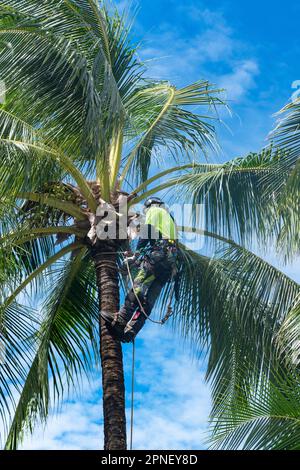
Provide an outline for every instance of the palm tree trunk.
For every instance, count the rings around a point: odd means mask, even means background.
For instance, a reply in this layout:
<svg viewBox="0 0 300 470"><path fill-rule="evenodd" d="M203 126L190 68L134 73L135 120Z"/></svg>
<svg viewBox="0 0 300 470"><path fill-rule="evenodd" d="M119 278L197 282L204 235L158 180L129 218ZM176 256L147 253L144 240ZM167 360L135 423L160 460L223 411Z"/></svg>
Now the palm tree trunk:
<svg viewBox="0 0 300 470"><path fill-rule="evenodd" d="M104 450L123 450L127 448L126 439L125 393L122 347L120 342L115 339L111 334L105 322L100 317L100 349L102 369L103 401L104 423ZM107 254L97 250L94 256L94 260L96 269L100 303L100 309L110 312L115 312L119 310L119 288L116 256L114 252Z"/></svg>

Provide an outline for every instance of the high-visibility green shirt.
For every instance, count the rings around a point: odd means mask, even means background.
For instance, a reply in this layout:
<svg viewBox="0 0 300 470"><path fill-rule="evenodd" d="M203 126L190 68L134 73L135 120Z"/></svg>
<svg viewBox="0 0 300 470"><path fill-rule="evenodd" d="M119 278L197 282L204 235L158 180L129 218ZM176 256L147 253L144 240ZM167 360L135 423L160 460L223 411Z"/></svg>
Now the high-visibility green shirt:
<svg viewBox="0 0 300 470"><path fill-rule="evenodd" d="M145 224L153 226L156 230L162 234L164 238L172 240L177 240L177 229L176 224L171 216L168 211L161 207L153 206L147 210L145 221Z"/></svg>

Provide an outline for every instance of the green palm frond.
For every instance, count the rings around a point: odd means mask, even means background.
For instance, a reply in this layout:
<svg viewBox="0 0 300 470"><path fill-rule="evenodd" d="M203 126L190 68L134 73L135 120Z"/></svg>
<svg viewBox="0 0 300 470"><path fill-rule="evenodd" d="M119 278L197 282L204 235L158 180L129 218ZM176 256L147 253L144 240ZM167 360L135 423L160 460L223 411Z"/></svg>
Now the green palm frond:
<svg viewBox="0 0 300 470"><path fill-rule="evenodd" d="M56 241L54 235L50 233L42 235L34 232L35 230L27 224L21 223L20 216L21 212L18 207L11 210L6 206L6 215L1 217L0 260L1 270L0 268L1 298L5 298L7 291L11 292L30 275L50 258L54 255L57 250Z"/></svg>
<svg viewBox="0 0 300 470"><path fill-rule="evenodd" d="M66 174L77 183L91 210L96 210L96 202L89 186L80 171L67 156L60 153L42 144L38 144L22 140L17 140L10 138L0 138L0 144L1 156L0 160L1 176L1 189L0 196L6 199L10 196L15 196L17 199L20 192L33 192L34 189L39 189L49 183L49 174L53 175L53 178L61 179ZM16 122L10 122L12 128Z"/></svg>
<svg viewBox="0 0 300 470"><path fill-rule="evenodd" d="M9 230L2 230L0 241L1 277L0 283L2 286L2 294L4 294L4 289L8 288L12 291L12 286L22 282L22 279L29 275L49 258L54 255L57 250L57 245L66 241L75 236L77 240L85 236L86 232L81 230L75 226L51 226L38 226L30 221L30 223L17 224L12 228L11 223L7 229ZM10 214L10 223L12 220L12 214ZM40 282L38 286L40 289Z"/></svg>
<svg viewBox="0 0 300 470"><path fill-rule="evenodd" d="M181 89L177 89L168 83L152 83L144 85L134 91L127 101L126 107L129 119L125 128L125 136L133 142L133 148L128 156L124 160L123 178L130 171L138 174L138 181L144 181L147 177L150 165L160 148L170 152L174 159L178 161L181 155L189 156L191 161L195 159L197 150L205 151L209 147L216 149L217 145L213 126L210 121L212 120L210 109L214 110L219 105L224 104L218 96L221 90L215 89L209 82L201 81ZM200 115L187 108L202 107L208 115Z"/></svg>
<svg viewBox="0 0 300 470"><path fill-rule="evenodd" d="M269 184L273 189L275 185L280 187L280 191L277 196L280 200L280 210L279 214L283 221L283 226L279 236L279 248L285 255L288 261L294 256L300 253L299 229L299 224L300 216L299 212L300 192L300 117L300 99L298 98L285 106L278 114L278 122L276 128L271 132L271 137L281 148L287 152L287 155L273 180ZM284 180L281 186L277 183L281 178L281 174L282 168L285 172L289 168L289 176L288 180Z"/></svg>
<svg viewBox="0 0 300 470"><path fill-rule="evenodd" d="M181 201L202 206L205 229L229 238L235 238L244 243L246 241L250 242L253 236L263 241L278 235L280 231L280 220L278 216L279 202L269 189L268 182L278 170L281 160L285 158L283 152L269 148L258 154L252 153L243 158L238 158L224 164L191 164L190 168L182 166L183 171L177 176L165 179L163 183L155 186L133 200L132 204L137 203L153 194L161 191L166 195L172 190L177 190ZM287 180L291 169L281 172L282 179ZM144 189L148 182L138 188Z"/></svg>
<svg viewBox="0 0 300 470"><path fill-rule="evenodd" d="M214 408L222 401L233 407L238 399L247 399L250 384L258 386L263 370L266 375L271 365L277 361L277 349L275 339L283 322L300 292L300 286L261 258L232 241L220 236L203 231L203 235L213 237L219 248L214 258L209 258L191 251L186 251L182 246L181 253L182 268L179 301L175 304L173 320L176 331L180 331L182 336L190 340L198 353L208 352L209 356L207 377L212 386ZM169 297L166 291L160 310L165 311Z"/></svg>
<svg viewBox="0 0 300 470"><path fill-rule="evenodd" d="M284 254L287 261L291 260L300 254L300 239L299 235L300 221L300 158L299 158L293 168L285 185L283 186L279 195L279 216L282 220L282 226L278 236L277 245L280 252Z"/></svg>
<svg viewBox="0 0 300 470"><path fill-rule="evenodd" d="M182 246L180 250L180 259L182 267L180 274L180 280L178 296L178 302L175 303L173 313L173 325L177 332L180 332L183 337L191 341L193 346L196 347L197 354L203 352L208 345L209 329L209 325L207 321L207 311L203 295L202 286L202 277L210 262L210 258L187 250ZM169 297L166 295L163 302L162 310L166 310Z"/></svg>
<svg viewBox="0 0 300 470"><path fill-rule="evenodd" d="M296 100L286 105L278 114L278 122L276 127L271 134L271 138L275 140L276 144L282 148L289 151L289 156L291 161L295 163L300 157L300 100L298 97Z"/></svg>
<svg viewBox="0 0 300 470"><path fill-rule="evenodd" d="M26 121L37 127L43 127L49 138L58 142L61 147L80 154L85 145L94 156L99 151L101 134L101 103L99 95L95 89L91 75L86 66L84 58L74 50L74 44L63 38L56 38L34 29L23 30L19 29L8 30L0 28L0 36L2 40L12 45L14 60L11 60L11 49L5 51L1 56L0 62L3 80L10 85L7 94L7 99L13 103L14 111L22 118L26 116ZM23 56L26 49L26 57Z"/></svg>
<svg viewBox="0 0 300 470"><path fill-rule="evenodd" d="M38 327L38 312L31 307L23 305L18 302L14 302L6 308L5 315L5 325L1 325L0 330L0 348L1 352L0 375L0 416L4 431L6 431L11 414L15 405L16 394L21 393L22 387L26 377L26 371L31 363L33 352L32 344L27 339L32 336Z"/></svg>
<svg viewBox="0 0 300 470"><path fill-rule="evenodd" d="M275 338L282 322L287 315L299 293L299 285L268 263L242 247L232 246L218 254L209 267L204 276L204 284L203 289L209 294L209 306L214 315L211 319L211 346L210 357L208 369L208 378L212 380L213 394L216 402L221 395L225 395L224 384L231 378L230 388L226 392L228 401L234 401L236 390L243 390L246 396L248 384L255 379L259 383L260 374L263 369L268 370L269 366L276 358ZM244 375L240 375L238 371L243 371Z"/></svg>
<svg viewBox="0 0 300 470"><path fill-rule="evenodd" d="M272 153L272 149L268 149L258 154L250 154L244 158L235 159L221 167L211 168L205 173L201 169L193 171L190 177L188 175L183 189L188 197L193 194L193 204L202 204L204 208L205 226L210 230L231 238L237 238L242 241L250 239L253 234L260 238L277 233L278 226L276 210L277 204L272 194L266 190L265 181L268 176L272 177L273 172L277 166L281 151Z"/></svg>
<svg viewBox="0 0 300 470"><path fill-rule="evenodd" d="M276 340L277 345L279 353L281 354L284 361L290 369L294 369L298 367L300 356L300 294L296 299L290 311L281 326L277 335Z"/></svg>
<svg viewBox="0 0 300 470"><path fill-rule="evenodd" d="M2 3L3 15L2 23L0 9L0 37L4 44L9 44L1 56L1 68L3 81L10 84L6 98L5 108L43 133L46 142L70 155L83 165L84 171L97 172L98 179L102 180L102 176L110 171L108 155L112 136L123 121L126 114L126 100L140 81L144 70L135 53L137 48L130 43L129 36L130 26L126 26L126 18L115 10L113 15L109 14L105 6L90 0L55 2L24 1L7 1ZM6 23L7 7L12 14L11 25ZM107 194L106 182L102 181L103 194Z"/></svg>
<svg viewBox="0 0 300 470"><path fill-rule="evenodd" d="M212 419L213 430L211 442L214 448L232 450L300 450L300 435L299 376L288 374L284 371L278 370L273 375L273 382L265 376L261 377L261 382L258 388L248 388L248 402L239 400L233 410L224 400Z"/></svg>
<svg viewBox="0 0 300 470"><path fill-rule="evenodd" d="M60 250L55 252L52 256L48 257L44 263L40 264L25 277L22 282L18 283L15 289L7 297L5 286L2 286L3 292L1 293L2 301L5 296L3 303L0 307L0 327L4 325L5 320L5 316L6 308L13 303L19 294L24 291L26 287L36 280L46 272L55 263L60 259L66 255L70 253L74 253L83 246L83 243L77 241L64 247Z"/></svg>
<svg viewBox="0 0 300 470"><path fill-rule="evenodd" d="M40 147L29 148L27 143L3 140L0 139L0 150L1 154L0 161L0 183L1 181L0 193L1 203L11 205L13 201L16 205L17 194L21 192L31 192L38 191L42 187L49 182L49 174L53 175L53 179L61 180L62 170L52 158L48 158Z"/></svg>
<svg viewBox="0 0 300 470"><path fill-rule="evenodd" d="M41 309L43 320L41 326L35 335L35 355L26 377L6 442L6 448L11 449L16 448L24 433L28 430L32 431L35 422L40 420L44 421L47 417L50 405L59 404L64 394L73 386L79 387L82 373L88 373L98 353L96 344L94 328L97 320L98 308L95 285L94 271L84 247L76 256L58 266L57 274L49 279L51 287ZM86 302L81 302L84 296Z"/></svg>

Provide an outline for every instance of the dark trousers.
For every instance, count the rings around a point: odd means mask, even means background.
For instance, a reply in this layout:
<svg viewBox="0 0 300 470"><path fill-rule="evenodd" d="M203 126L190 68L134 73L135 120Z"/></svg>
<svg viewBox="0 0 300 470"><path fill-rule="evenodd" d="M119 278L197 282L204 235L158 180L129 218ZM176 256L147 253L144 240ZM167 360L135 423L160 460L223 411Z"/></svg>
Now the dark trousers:
<svg viewBox="0 0 300 470"><path fill-rule="evenodd" d="M141 304L146 315L150 316L152 309L162 290L165 285L171 277L171 269L168 263L165 261L156 265L146 261L144 261L137 275L134 280L133 288L129 292L125 298L125 302L120 311L121 318L127 323L130 322L128 326L127 331L131 332L134 336L141 330L144 325L147 318L143 312L140 305Z"/></svg>

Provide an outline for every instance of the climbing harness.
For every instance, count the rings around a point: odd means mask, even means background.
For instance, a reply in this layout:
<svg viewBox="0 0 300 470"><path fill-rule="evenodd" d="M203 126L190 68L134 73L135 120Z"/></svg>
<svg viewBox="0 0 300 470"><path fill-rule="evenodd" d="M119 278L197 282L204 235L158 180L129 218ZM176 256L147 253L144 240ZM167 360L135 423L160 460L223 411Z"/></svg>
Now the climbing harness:
<svg viewBox="0 0 300 470"><path fill-rule="evenodd" d="M126 267L127 267L128 276L130 280L131 287L141 310L146 319L155 324L164 325L169 319L173 314L172 302L174 290L174 283L173 285L170 292L168 305L166 314L162 320L154 320L146 313L141 301L136 292L134 288L134 281L131 273L129 264L127 259L125 258ZM136 312L134 312L131 318L127 324L127 326L131 324L136 314ZM172 282L174 278L174 274L172 274L171 282Z"/></svg>
<svg viewBox="0 0 300 470"><path fill-rule="evenodd" d="M140 308L142 313L143 313L146 318L147 319L148 319L153 323L157 324L161 324L161 321L157 321L150 318L150 316L146 313L142 304L134 288L134 282L130 269L129 264L127 259L125 258L126 267L127 267L128 276L130 280L131 287L133 291ZM136 312L134 312L128 324L130 324L134 318L136 314Z"/></svg>
<svg viewBox="0 0 300 470"><path fill-rule="evenodd" d="M125 263L127 274L130 281L131 288L137 301L141 312L145 317L146 319L155 324L163 325L173 316L173 309L172 305L175 286L174 279L177 273L173 268L170 282L172 286L170 290L166 313L164 317L159 320L154 320L147 314L134 286L134 282L129 263L128 257L124 256L124 251L119 252L123 257L123 263ZM156 254L164 250L164 255L170 263L176 259L176 254L177 249L175 243L170 240L160 240L154 249L145 248L135 263L137 267L141 265L142 260L146 258L152 263L158 261L158 255L156 258ZM111 324L114 328L120 321L118 312L115 312ZM128 322L123 324L123 327L131 329L131 325L137 313L135 311ZM106 321L107 319L102 311L102 316ZM111 262L107 261L107 265ZM169 248L166 250L166 245ZM127 289L128 291L128 281L127 284ZM110 263L114 266L113 262ZM153 252L155 256L152 256Z"/></svg>

